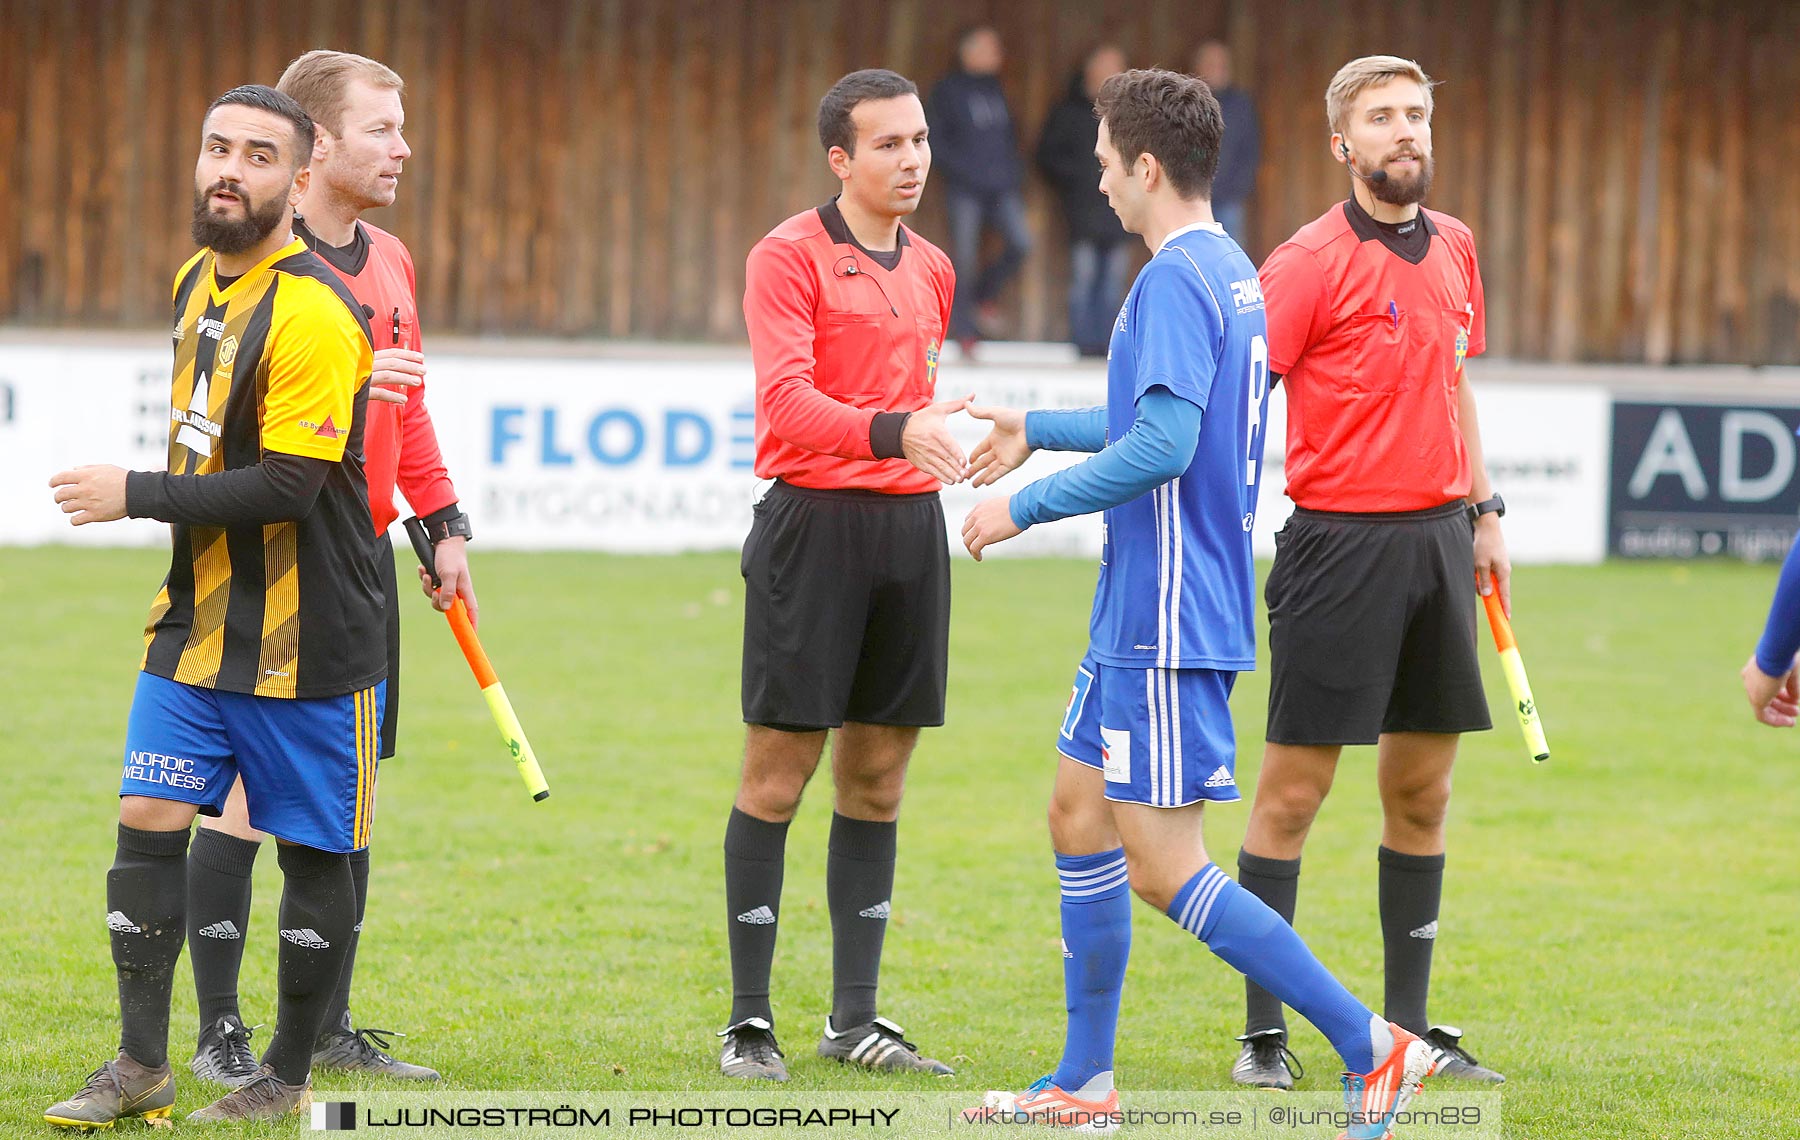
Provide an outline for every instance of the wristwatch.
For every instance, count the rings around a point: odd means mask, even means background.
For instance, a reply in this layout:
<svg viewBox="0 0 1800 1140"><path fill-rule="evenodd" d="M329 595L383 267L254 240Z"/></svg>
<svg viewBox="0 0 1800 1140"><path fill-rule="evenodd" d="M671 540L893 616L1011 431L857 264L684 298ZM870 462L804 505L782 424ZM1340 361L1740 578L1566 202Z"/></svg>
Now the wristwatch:
<svg viewBox="0 0 1800 1140"><path fill-rule="evenodd" d="M437 518L427 521L427 531L433 546L449 538L459 537L467 540L472 540L472 529L469 517L466 513L458 513L447 518Z"/></svg>
<svg viewBox="0 0 1800 1140"><path fill-rule="evenodd" d="M1506 506L1502 497L1496 493L1490 499L1471 505L1472 519L1477 521L1481 516L1492 513L1499 517L1504 517L1506 513Z"/></svg>

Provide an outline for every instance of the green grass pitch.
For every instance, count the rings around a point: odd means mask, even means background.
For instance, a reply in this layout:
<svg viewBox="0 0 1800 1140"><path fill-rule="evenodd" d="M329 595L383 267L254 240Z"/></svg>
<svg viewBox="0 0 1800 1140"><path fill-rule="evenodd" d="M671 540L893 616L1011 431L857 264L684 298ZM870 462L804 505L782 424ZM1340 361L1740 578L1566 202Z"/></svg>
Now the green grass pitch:
<svg viewBox="0 0 1800 1140"><path fill-rule="evenodd" d="M1516 626L1555 755L1540 769L1526 759L1485 630L1483 655L1499 730L1467 739L1458 767L1433 1016L1465 1027L1473 1050L1502 1071L1508 1137L1764 1137L1800 1129L1795 948L1800 942L1800 739L1752 724L1736 678L1766 606L1773 570L1736 565L1618 564L1518 572ZM732 555L647 558L477 552L484 639L545 766L553 797L530 803L443 622L420 601L407 615L401 755L382 767L370 911L353 1007L360 1023L407 1031L397 1053L442 1069L452 1089L720 1091L713 1035L729 1008L719 847L742 742L736 707L741 586ZM927 733L912 765L882 1007L959 1074L930 1091L1020 1087L1055 1065L1062 1023L1055 878L1043 825L1054 732L1083 642L1094 571L1088 563L1046 560L957 564L948 727ZM167 560L165 552L0 548L0 599L9 620L0 676L8 756L0 816L0 1136L48 1135L39 1114L116 1048L116 997L103 919L122 737L144 615ZM1117 1064L1124 1090L1225 1090L1242 1011L1239 977L1140 903ZM1379 1004L1381 949L1375 911L1377 819L1370 750L1351 750L1307 852L1298 924L1316 951L1364 999ZM823 879L830 792L822 776L792 831L774 997L798 1092L890 1087L811 1056L828 1003L830 962ZM262 857L243 982L246 1021L273 1023L277 870ZM1236 689L1241 783L1254 787L1266 675L1251 673ZM187 959L178 972L170 1051L182 1078L196 1025ZM1209 848L1232 871L1248 803L1210 809ZM1298 1022L1294 1046L1309 1066L1302 1088L1333 1088L1333 1059L1322 1037ZM203 1105L219 1091L184 1079L177 1111ZM320 1094L380 1084L326 1075ZM300 1122L224 1134L293 1135Z"/></svg>

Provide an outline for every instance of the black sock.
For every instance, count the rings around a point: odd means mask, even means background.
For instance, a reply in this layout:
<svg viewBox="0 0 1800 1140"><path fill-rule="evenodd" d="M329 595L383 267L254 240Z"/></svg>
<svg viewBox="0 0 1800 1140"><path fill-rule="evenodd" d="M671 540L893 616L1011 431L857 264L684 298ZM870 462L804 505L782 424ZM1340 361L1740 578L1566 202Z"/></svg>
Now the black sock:
<svg viewBox="0 0 1800 1140"><path fill-rule="evenodd" d="M833 1026L839 1030L871 1022L877 1013L876 1000L881 953L890 912L896 857L897 823L853 819L834 812L830 833L827 866L827 895L833 933Z"/></svg>
<svg viewBox="0 0 1800 1140"><path fill-rule="evenodd" d="M724 841L728 934L733 980L733 1005L730 1020L733 1024L750 1017L760 1017L773 1022L769 991L784 870L785 844L789 824L763 821L734 808L730 813Z"/></svg>
<svg viewBox="0 0 1800 1140"><path fill-rule="evenodd" d="M277 1078L285 1084L304 1084L310 1072L314 1044L340 976L354 923L355 897L347 855L282 843L276 852L285 879L279 917L280 939L278 966L279 1004L274 1034L262 1060L274 1068Z"/></svg>
<svg viewBox="0 0 1800 1140"><path fill-rule="evenodd" d="M238 980L252 897L252 872L261 844L202 827L192 841L187 866L187 937L202 1031L225 1015L239 1015Z"/></svg>
<svg viewBox="0 0 1800 1140"><path fill-rule="evenodd" d="M1428 1029L1427 1004L1432 956L1437 934L1445 858L1442 854L1425 856L1400 853L1383 846L1379 848L1379 909L1385 949L1385 981L1384 1018L1418 1035Z"/></svg>
<svg viewBox="0 0 1800 1140"><path fill-rule="evenodd" d="M355 897L355 924L349 939L346 955L333 999L321 1028L321 1034L329 1034L347 1024L350 997L356 954L365 917L369 870L369 851L366 847L348 855Z"/></svg>
<svg viewBox="0 0 1800 1140"><path fill-rule="evenodd" d="M1291 925L1294 919L1301 859L1284 860L1256 855L1241 849L1238 857L1239 885L1261 900ZM1282 1002L1264 989L1246 978L1246 1035L1276 1028L1287 1029Z"/></svg>
<svg viewBox="0 0 1800 1140"><path fill-rule="evenodd" d="M117 974L121 1014L121 1050L145 1067L156 1068L166 1064L172 981L185 936L187 828L177 831L146 831L119 824L115 860L107 876L107 922Z"/></svg>

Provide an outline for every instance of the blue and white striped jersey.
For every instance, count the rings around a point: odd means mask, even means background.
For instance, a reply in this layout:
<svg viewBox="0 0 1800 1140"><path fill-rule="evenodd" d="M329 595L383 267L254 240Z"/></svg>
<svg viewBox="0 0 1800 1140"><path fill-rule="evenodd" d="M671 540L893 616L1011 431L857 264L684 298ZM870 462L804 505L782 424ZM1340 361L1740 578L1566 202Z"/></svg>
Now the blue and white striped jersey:
<svg viewBox="0 0 1800 1140"><path fill-rule="evenodd" d="M1136 402L1158 385L1203 409L1195 458L1183 474L1106 514L1102 563L1091 623L1091 653L1105 665L1238 671L1254 668L1256 638L1251 533L1260 478L1269 383L1264 304L1255 268L1234 241L1217 224L1195 224L1173 232L1136 279L1116 321L1108 361L1108 439L1120 440L1136 420Z"/></svg>

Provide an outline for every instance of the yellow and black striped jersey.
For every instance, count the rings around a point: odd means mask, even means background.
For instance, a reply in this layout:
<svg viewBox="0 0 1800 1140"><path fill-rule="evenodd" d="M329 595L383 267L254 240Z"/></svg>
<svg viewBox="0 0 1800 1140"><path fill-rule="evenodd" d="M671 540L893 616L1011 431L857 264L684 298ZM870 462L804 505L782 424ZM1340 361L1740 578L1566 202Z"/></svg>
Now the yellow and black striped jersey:
<svg viewBox="0 0 1800 1140"><path fill-rule="evenodd" d="M181 683L270 697L327 697L366 688L386 676L385 616L374 535L363 468L363 439L373 347L367 319L337 275L296 239L238 278L220 284L211 250L202 250L180 270L173 289L174 355L168 473L207 476L260 464L271 453L326 461L332 466L309 512L298 520L213 526L177 521L172 526L173 552L169 575L149 614L143 670Z"/></svg>

